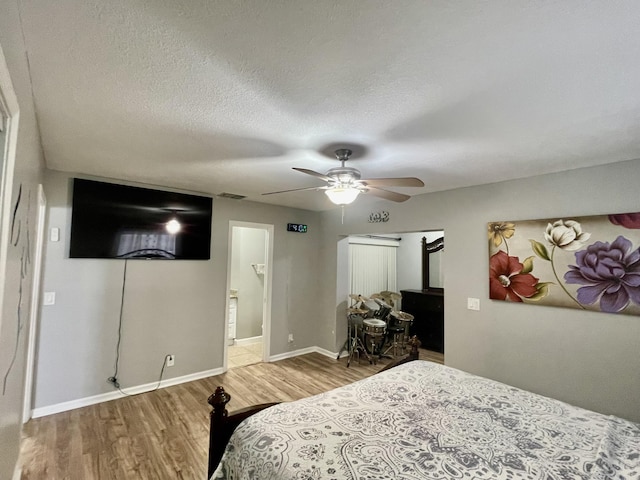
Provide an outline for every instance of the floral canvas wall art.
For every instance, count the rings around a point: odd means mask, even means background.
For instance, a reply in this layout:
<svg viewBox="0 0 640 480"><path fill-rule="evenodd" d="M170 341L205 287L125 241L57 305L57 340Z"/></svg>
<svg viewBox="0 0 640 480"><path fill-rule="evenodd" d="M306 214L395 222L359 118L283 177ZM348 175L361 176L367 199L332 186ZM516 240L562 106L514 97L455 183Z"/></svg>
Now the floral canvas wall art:
<svg viewBox="0 0 640 480"><path fill-rule="evenodd" d="M488 227L490 299L522 303L566 307L620 314L640 315L640 212L582 217L570 217L539 220L489 222Z"/></svg>

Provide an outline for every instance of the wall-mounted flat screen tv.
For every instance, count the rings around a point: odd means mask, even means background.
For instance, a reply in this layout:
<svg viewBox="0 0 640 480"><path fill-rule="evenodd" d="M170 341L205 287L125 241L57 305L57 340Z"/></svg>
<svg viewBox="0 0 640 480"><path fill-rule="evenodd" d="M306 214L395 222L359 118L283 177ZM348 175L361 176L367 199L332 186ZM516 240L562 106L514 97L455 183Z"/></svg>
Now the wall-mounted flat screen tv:
<svg viewBox="0 0 640 480"><path fill-rule="evenodd" d="M72 215L70 245L70 258L78 258L204 260L210 259L212 211L212 198L201 196L74 178L73 183Z"/></svg>

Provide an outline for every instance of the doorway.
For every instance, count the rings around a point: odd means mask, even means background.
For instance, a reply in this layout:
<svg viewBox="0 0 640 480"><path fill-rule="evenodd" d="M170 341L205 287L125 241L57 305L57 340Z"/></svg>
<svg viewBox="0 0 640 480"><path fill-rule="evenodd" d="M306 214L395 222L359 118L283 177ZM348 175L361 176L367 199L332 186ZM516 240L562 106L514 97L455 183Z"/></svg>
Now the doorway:
<svg viewBox="0 0 640 480"><path fill-rule="evenodd" d="M444 281L442 249L430 256L427 272L423 272L424 264L423 237L425 242L433 242L439 239L444 239L444 229L412 232L352 235L338 241L338 258L343 260L338 262L337 305L350 295L356 294L366 297L382 293L382 289L401 294L400 298L395 300L392 308L411 315L413 318L409 332L418 336L422 344L421 355L426 358L440 363L444 362ZM341 337L337 336L337 343L342 346ZM341 330L340 318L336 327ZM348 327L345 321L345 330L348 336ZM423 279L428 278L426 287ZM342 277L347 281L339 281Z"/></svg>
<svg viewBox="0 0 640 480"><path fill-rule="evenodd" d="M23 423L25 423L31 418L32 408L32 402L36 344L40 299L40 285L44 240L45 236L46 198L42 184L38 184L37 200L38 202L37 211L35 249L35 255L33 269L33 278L27 347L27 357L25 379L25 387L23 413Z"/></svg>
<svg viewBox="0 0 640 480"><path fill-rule="evenodd" d="M271 276L273 225L238 222L230 222L227 291L227 337L225 343L225 369L239 367L268 360L269 354L271 287Z"/></svg>
<svg viewBox="0 0 640 480"><path fill-rule="evenodd" d="M10 241L10 232L12 215L11 204L14 177L14 173L19 117L19 110L17 101L5 60L2 48L0 48L0 331L2 331L2 322L3 300L7 268L7 258Z"/></svg>

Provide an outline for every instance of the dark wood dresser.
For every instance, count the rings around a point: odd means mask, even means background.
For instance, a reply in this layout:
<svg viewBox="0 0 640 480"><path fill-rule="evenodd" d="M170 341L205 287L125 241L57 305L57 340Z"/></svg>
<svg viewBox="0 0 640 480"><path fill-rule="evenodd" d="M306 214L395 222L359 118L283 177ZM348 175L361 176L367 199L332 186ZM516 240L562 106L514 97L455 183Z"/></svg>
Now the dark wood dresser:
<svg viewBox="0 0 640 480"><path fill-rule="evenodd" d="M417 335L422 344L422 348L443 353L444 353L444 292L439 290L435 291L427 290L401 290L402 300L402 311L412 314L414 319L410 332L411 335Z"/></svg>

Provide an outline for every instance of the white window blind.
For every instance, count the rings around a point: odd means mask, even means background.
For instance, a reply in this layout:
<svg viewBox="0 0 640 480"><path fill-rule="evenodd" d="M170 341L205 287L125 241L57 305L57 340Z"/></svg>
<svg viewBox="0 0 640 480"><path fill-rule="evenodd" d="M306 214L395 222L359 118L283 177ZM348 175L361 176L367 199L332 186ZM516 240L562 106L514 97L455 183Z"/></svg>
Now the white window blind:
<svg viewBox="0 0 640 480"><path fill-rule="evenodd" d="M396 263L396 247L388 246L353 244L349 244L350 278L351 293L367 296L385 290L396 291L397 276Z"/></svg>

